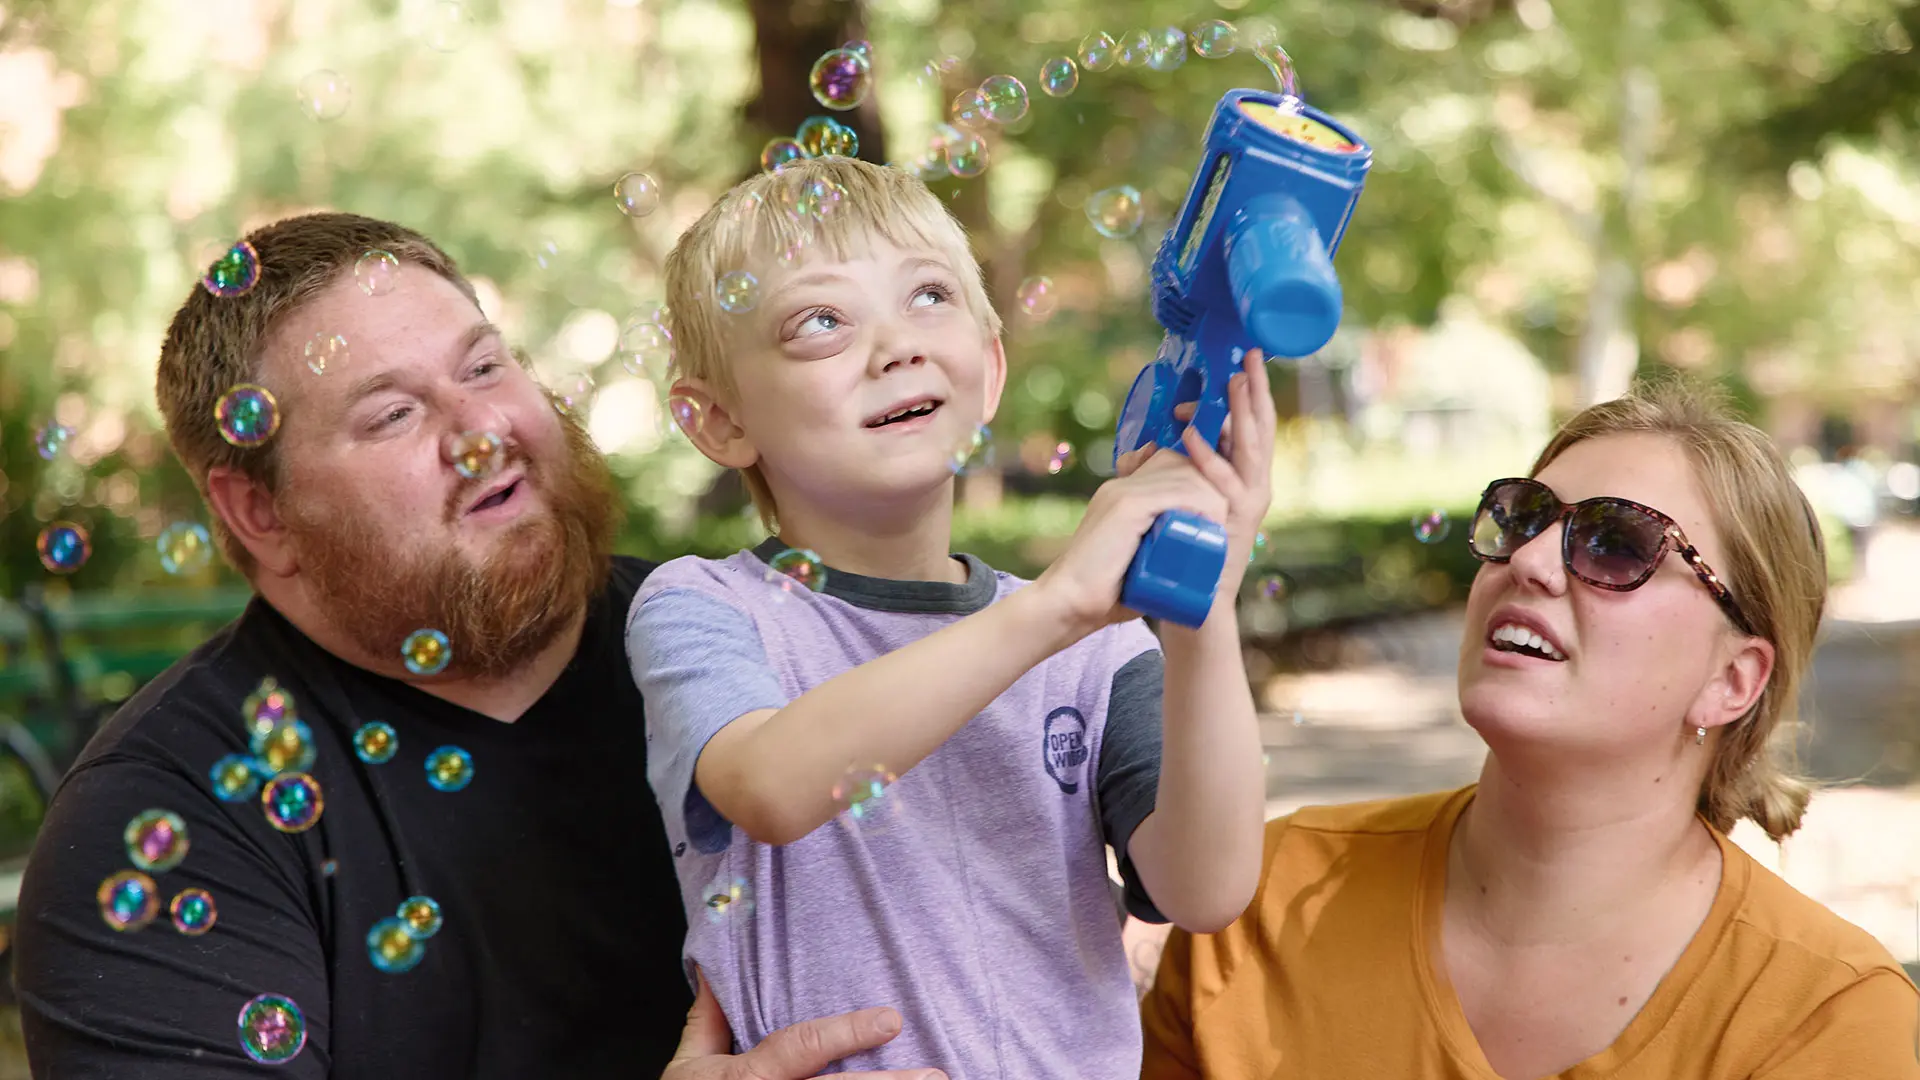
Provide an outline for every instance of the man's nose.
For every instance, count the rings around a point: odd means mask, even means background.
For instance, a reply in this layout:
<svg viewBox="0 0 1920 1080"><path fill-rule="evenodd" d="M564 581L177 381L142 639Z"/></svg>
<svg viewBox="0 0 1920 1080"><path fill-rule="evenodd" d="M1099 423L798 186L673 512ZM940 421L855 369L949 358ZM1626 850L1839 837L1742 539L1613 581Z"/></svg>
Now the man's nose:
<svg viewBox="0 0 1920 1080"><path fill-rule="evenodd" d="M471 396L456 401L448 413L448 423L440 435L440 444L443 460L458 467L471 462L476 453L497 459L513 432L508 417L497 406Z"/></svg>

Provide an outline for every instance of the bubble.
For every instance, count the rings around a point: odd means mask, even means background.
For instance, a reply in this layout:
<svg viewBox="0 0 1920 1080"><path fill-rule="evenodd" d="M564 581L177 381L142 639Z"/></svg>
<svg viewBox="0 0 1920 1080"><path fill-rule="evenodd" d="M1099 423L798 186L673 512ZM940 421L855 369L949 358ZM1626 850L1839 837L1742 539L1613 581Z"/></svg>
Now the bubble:
<svg viewBox="0 0 1920 1080"><path fill-rule="evenodd" d="M463 6L453 0L443 0L437 4L429 20L425 36L428 46L436 51L445 52L455 51L465 43L469 28L469 19Z"/></svg>
<svg viewBox="0 0 1920 1080"><path fill-rule="evenodd" d="M1146 64L1155 71L1171 71L1181 66L1186 59L1188 41L1185 33L1178 26L1168 26L1151 35L1151 43Z"/></svg>
<svg viewBox="0 0 1920 1080"><path fill-rule="evenodd" d="M994 459L992 433L985 424L978 424L973 430L965 442L955 449L950 460L951 471L956 475L963 475L973 470L992 466Z"/></svg>
<svg viewBox="0 0 1920 1080"><path fill-rule="evenodd" d="M1140 227L1143 217L1143 209L1140 192L1129 184L1096 191L1086 202L1086 214L1095 229L1104 237L1118 239L1132 236Z"/></svg>
<svg viewBox="0 0 1920 1080"><path fill-rule="evenodd" d="M1074 448L1068 442L1059 442L1054 446L1047 463L1047 472L1051 475L1057 475L1069 468L1074 460Z"/></svg>
<svg viewBox="0 0 1920 1080"><path fill-rule="evenodd" d="M1259 583L1259 589L1261 594L1265 599L1277 601L1285 598L1288 591L1288 583L1284 575L1277 572L1273 572L1261 576Z"/></svg>
<svg viewBox="0 0 1920 1080"><path fill-rule="evenodd" d="M256 996L244 1004L238 1016L240 1046L250 1059L263 1064L280 1064L295 1058L304 1047L307 1036L307 1025L299 1008L290 998L270 993Z"/></svg>
<svg viewBox="0 0 1920 1080"><path fill-rule="evenodd" d="M1020 80L1009 74L997 74L989 77L982 83L979 91L988 119L1003 125L1016 122L1027 114L1029 105L1029 93Z"/></svg>
<svg viewBox="0 0 1920 1080"><path fill-rule="evenodd" d="M315 334L305 345L304 355L307 366L315 375L323 375L331 367L336 369L345 364L349 357L348 342L344 336L323 331Z"/></svg>
<svg viewBox="0 0 1920 1080"><path fill-rule="evenodd" d="M444 923L440 905L429 896L417 895L408 898L401 903L396 911L396 915L405 925L409 934L417 940L424 941L438 933Z"/></svg>
<svg viewBox="0 0 1920 1080"><path fill-rule="evenodd" d="M1295 710L1292 715L1291 721L1292 725L1297 727L1304 726L1305 720L1302 714L1299 710Z"/></svg>
<svg viewBox="0 0 1920 1080"><path fill-rule="evenodd" d="M191 575L205 568L211 561L213 551L210 534L206 527L197 522L184 521L171 523L162 530L155 542L162 568L166 573L176 575Z"/></svg>
<svg viewBox="0 0 1920 1080"><path fill-rule="evenodd" d="M42 460L51 461L67 446L74 434L74 429L56 422L49 422L37 430L35 436L35 448L38 455Z"/></svg>
<svg viewBox="0 0 1920 1080"><path fill-rule="evenodd" d="M409 634L403 642L401 652L407 670L415 675L428 676L435 675L445 670L452 658L450 644L446 634L436 629L420 629Z"/></svg>
<svg viewBox="0 0 1920 1080"><path fill-rule="evenodd" d="M826 53L817 60L810 73L809 85L815 99L827 108L839 111L849 110L859 105L867 95L871 82L871 69L867 57L858 52L847 49L836 49Z"/></svg>
<svg viewBox="0 0 1920 1080"><path fill-rule="evenodd" d="M796 133L796 139L806 153L814 157L834 155L849 157L857 156L859 143L857 132L851 127L832 117L824 116L814 116L807 119L799 127Z"/></svg>
<svg viewBox="0 0 1920 1080"><path fill-rule="evenodd" d="M793 592L796 585L817 593L823 590L827 579L827 571L821 558L811 549L786 549L772 557L764 577L769 582L775 584L785 591Z"/></svg>
<svg viewBox="0 0 1920 1080"><path fill-rule="evenodd" d="M217 920L217 910L212 895L201 888L188 888L177 894L171 902L169 909L175 929L183 935L197 936L207 933Z"/></svg>
<svg viewBox="0 0 1920 1080"><path fill-rule="evenodd" d="M202 286L212 295L222 298L236 298L249 292L258 284L261 268L257 251L249 242L242 240L229 248L211 263L202 278Z"/></svg>
<svg viewBox="0 0 1920 1080"><path fill-rule="evenodd" d="M983 173L989 164L989 155L985 141L976 134L966 134L946 148L947 169L956 177L967 178L977 177Z"/></svg>
<svg viewBox="0 0 1920 1080"><path fill-rule="evenodd" d="M872 56L872 48L869 41L862 39L855 39L847 42L842 46L844 50L858 54L862 58L866 60L871 64Z"/></svg>
<svg viewBox="0 0 1920 1080"><path fill-rule="evenodd" d="M1115 60L1116 44L1113 38L1104 32L1096 32L1083 39L1078 48L1078 56L1081 66L1090 71L1104 71L1111 67Z"/></svg>
<svg viewBox="0 0 1920 1080"><path fill-rule="evenodd" d="M986 129L992 122L985 97L979 88L960 91L953 100L949 110L949 117L951 124L965 132L976 132Z"/></svg>
<svg viewBox="0 0 1920 1080"><path fill-rule="evenodd" d="M852 823L864 827L883 828L897 820L898 814L893 788L899 778L880 764L850 766L831 790L830 795Z"/></svg>
<svg viewBox="0 0 1920 1080"><path fill-rule="evenodd" d="M252 759L246 755L235 753L224 756L214 763L209 772L210 781L217 797L223 801L238 802L251 798L260 788L262 778Z"/></svg>
<svg viewBox="0 0 1920 1080"><path fill-rule="evenodd" d="M779 196L783 207L790 216L803 223L822 222L837 210L847 196L845 188L836 181L826 177L801 177L796 174L788 177L779 187Z"/></svg>
<svg viewBox="0 0 1920 1080"><path fill-rule="evenodd" d="M751 887L744 878L734 877L716 880L703 888L702 896L708 920L713 923L720 923L729 918L741 918L753 912L754 905Z"/></svg>
<svg viewBox="0 0 1920 1080"><path fill-rule="evenodd" d="M583 415L591 404L595 390L595 382L590 373L582 371L564 376L551 394L556 409L564 415Z"/></svg>
<svg viewBox="0 0 1920 1080"><path fill-rule="evenodd" d="M672 336L669 330L658 322L637 319L628 325L621 338L622 366L633 376L650 378L657 382L665 382L670 369L673 356Z"/></svg>
<svg viewBox="0 0 1920 1080"><path fill-rule="evenodd" d="M667 401L667 409L676 430L689 436L699 430L703 417L702 408L698 400L681 394L670 395Z"/></svg>
<svg viewBox="0 0 1920 1080"><path fill-rule="evenodd" d="M1436 544L1446 539L1451 529L1451 523L1448 513L1442 509L1433 509L1413 517L1412 524L1415 539L1424 544Z"/></svg>
<svg viewBox="0 0 1920 1080"><path fill-rule="evenodd" d="M1153 48L1153 38L1146 30L1133 30L1124 35L1119 41L1116 50L1117 59L1123 67L1136 67L1146 62L1151 55Z"/></svg>
<svg viewBox="0 0 1920 1080"><path fill-rule="evenodd" d="M354 275L357 286L368 296L380 296L390 294L396 286L400 267L399 260L389 252L382 250L368 250L355 261ZM346 341L340 338L340 344L343 349Z"/></svg>
<svg viewBox="0 0 1920 1080"><path fill-rule="evenodd" d="M429 784L441 792L457 792L470 784L474 776L474 766L470 753L456 746L447 745L436 749L426 759L425 768Z"/></svg>
<svg viewBox="0 0 1920 1080"><path fill-rule="evenodd" d="M635 171L626 173L617 180L613 192L615 201L620 210L629 217L645 217L658 208L661 198L658 184L652 176L644 172Z"/></svg>
<svg viewBox="0 0 1920 1080"><path fill-rule="evenodd" d="M397 733L392 726L383 722L374 721L363 724L355 730L353 737L356 757L369 764L382 764L390 760L397 751Z"/></svg>
<svg viewBox="0 0 1920 1080"><path fill-rule="evenodd" d="M1071 58L1062 56L1052 58L1044 62L1039 72L1039 84L1045 93L1053 97L1063 97L1069 95L1076 89L1079 79L1079 70Z"/></svg>
<svg viewBox="0 0 1920 1080"><path fill-rule="evenodd" d="M323 876L328 877L334 876L337 872L339 867L339 863L337 859L330 858L323 861L320 868Z"/></svg>
<svg viewBox="0 0 1920 1080"><path fill-rule="evenodd" d="M264 764L269 775L308 772L317 758L317 746L310 726L297 719L286 719L275 725L263 735L257 735L253 741L252 748L257 760Z"/></svg>
<svg viewBox="0 0 1920 1080"><path fill-rule="evenodd" d="M731 314L742 314L750 311L757 305L759 283L751 271L735 270L722 275L715 283L716 300L722 309Z"/></svg>
<svg viewBox="0 0 1920 1080"><path fill-rule="evenodd" d="M1289 55L1276 41L1265 41L1253 46L1253 53L1268 69L1275 79L1279 89L1285 97L1297 99L1299 95L1296 72Z"/></svg>
<svg viewBox="0 0 1920 1080"><path fill-rule="evenodd" d="M318 781L308 774L293 772L280 775L267 782L261 796L266 819L277 830L288 833L304 832L318 822L324 810L324 796Z"/></svg>
<svg viewBox="0 0 1920 1080"><path fill-rule="evenodd" d="M464 432L456 437L452 446L453 463L460 476L470 480L481 479L497 473L504 463L503 441L497 434L486 431Z"/></svg>
<svg viewBox="0 0 1920 1080"><path fill-rule="evenodd" d="M1203 58L1216 59L1227 57L1233 53L1237 45L1237 30L1232 24L1221 20L1208 20L1196 27L1191 35L1191 43L1194 52Z"/></svg>
<svg viewBox="0 0 1920 1080"><path fill-rule="evenodd" d="M338 73L326 68L312 72L302 78L298 86L298 98L305 112L315 120L324 121L335 119L344 114L351 102L351 88L346 79Z"/></svg>
<svg viewBox="0 0 1920 1080"><path fill-rule="evenodd" d="M407 972L419 964L425 954L425 945L412 934L406 922L397 916L390 916L375 923L366 936L369 958L375 968L383 973L396 974Z"/></svg>
<svg viewBox="0 0 1920 1080"><path fill-rule="evenodd" d="M147 874L133 870L124 870L107 877L99 887L96 894L101 916L108 926L117 931L126 932L136 931L148 925L157 915L160 902L157 885Z"/></svg>
<svg viewBox="0 0 1920 1080"><path fill-rule="evenodd" d="M279 686L274 678L270 676L263 679L257 689L242 703L242 715L247 724L250 738L263 736L284 719L297 717L297 709L292 693Z"/></svg>
<svg viewBox="0 0 1920 1080"><path fill-rule="evenodd" d="M560 264L560 251L558 243L550 238L543 238L533 245L530 254L538 268L543 271L554 271Z"/></svg>
<svg viewBox="0 0 1920 1080"><path fill-rule="evenodd" d="M124 829L123 840L130 860L139 870L161 873L174 869L184 860L190 846L186 824L178 814L163 809L149 809L135 816Z"/></svg>
<svg viewBox="0 0 1920 1080"><path fill-rule="evenodd" d="M216 402L214 415L220 434L229 444L244 448L257 446L267 441L277 432L280 420L277 402L271 392L255 384L241 383L226 391Z"/></svg>
<svg viewBox="0 0 1920 1080"><path fill-rule="evenodd" d="M1053 313L1057 305L1057 296L1052 279L1044 274L1026 277L1017 288L1016 297L1020 309L1029 316L1037 320L1044 320Z"/></svg>
<svg viewBox="0 0 1920 1080"><path fill-rule="evenodd" d="M1250 560L1265 553L1269 542L1267 534L1263 531L1258 531L1255 536L1250 554Z"/></svg>
<svg viewBox="0 0 1920 1080"><path fill-rule="evenodd" d="M54 521L41 530L37 539L37 552L42 565L51 573L66 574L76 572L86 563L92 553L88 531L81 525L66 521Z"/></svg>

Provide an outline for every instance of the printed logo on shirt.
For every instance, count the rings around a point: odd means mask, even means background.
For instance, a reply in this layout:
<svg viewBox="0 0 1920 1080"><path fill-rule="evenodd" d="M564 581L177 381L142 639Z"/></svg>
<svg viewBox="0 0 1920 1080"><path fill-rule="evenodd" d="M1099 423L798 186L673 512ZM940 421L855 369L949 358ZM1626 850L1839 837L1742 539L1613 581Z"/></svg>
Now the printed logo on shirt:
<svg viewBox="0 0 1920 1080"><path fill-rule="evenodd" d="M1090 754L1086 731L1086 722L1080 711L1069 705L1051 711L1045 719L1043 753L1044 767L1064 794L1077 794Z"/></svg>

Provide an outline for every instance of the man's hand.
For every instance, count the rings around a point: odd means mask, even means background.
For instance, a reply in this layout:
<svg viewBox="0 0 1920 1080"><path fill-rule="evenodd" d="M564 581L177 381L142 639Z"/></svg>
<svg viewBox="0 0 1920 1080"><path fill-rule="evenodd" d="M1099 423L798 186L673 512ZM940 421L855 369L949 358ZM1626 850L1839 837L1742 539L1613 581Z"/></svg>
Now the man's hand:
<svg viewBox="0 0 1920 1080"><path fill-rule="evenodd" d="M947 1080L940 1070L839 1073L817 1078L815 1071L848 1054L883 1045L899 1033L902 1021L893 1009L879 1007L802 1022L777 1031L745 1054L728 1055L732 1043L729 1025L711 989L697 969L698 990L677 1052L660 1080Z"/></svg>

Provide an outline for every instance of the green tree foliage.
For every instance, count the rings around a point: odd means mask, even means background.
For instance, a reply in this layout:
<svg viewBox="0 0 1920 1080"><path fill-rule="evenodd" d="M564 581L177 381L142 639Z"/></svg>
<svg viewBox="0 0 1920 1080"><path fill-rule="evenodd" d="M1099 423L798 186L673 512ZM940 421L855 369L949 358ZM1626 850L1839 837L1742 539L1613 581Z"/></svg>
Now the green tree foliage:
<svg viewBox="0 0 1920 1080"><path fill-rule="evenodd" d="M33 539L56 516L88 524L95 551L75 590L168 583L149 544L166 522L205 514L165 448L151 401L152 366L164 324L211 254L250 226L322 205L398 219L435 236L480 280L494 312L556 387L586 373L624 409L612 450L635 509L628 547L658 555L724 548L752 537L713 471L684 441L659 435L658 393L635 391L614 346L620 325L659 296L659 265L677 232L729 184L756 168L760 145L819 109L804 83L815 54L853 37L872 41L876 92L847 118L862 134L862 156L908 164L928 148L955 95L995 73L1015 74L1030 92L1027 116L985 134L992 165L979 177L934 182L969 226L1009 325L1014 379L994 430L1010 491L1070 495L1093 487L1120 399L1159 339L1144 295L1146 262L1188 189L1205 123L1222 91L1273 80L1244 48L1225 58L1082 71L1071 95L1046 96L1037 72L1049 57L1074 56L1083 37L1225 20L1286 45L1308 100L1350 123L1373 144L1377 160L1339 261L1353 329L1430 324L1450 297L1465 296L1573 380L1611 333L1638 344L1640 365L1670 363L1737 378L1755 395L1856 393L1861 363L1904 373L1920 349L1917 7L1894 0L1687 0L1580 4L1559 0L1301 0L1258 10L1241 2L840 0L481 0L459 5L420 0L73 0L0 3L0 595L45 580ZM1092 192L1126 183L1144 193L1145 223L1131 238L1101 238L1082 212ZM1040 500L1022 522L985 513L969 524L985 538L1071 527L1071 502ZM650 216L625 218L610 196L617 177L645 169L664 195ZM350 88L337 117L317 121L301 102L302 83L327 70ZM70 454L49 465L32 451L35 429L58 417L78 429ZM1043 320L1020 311L1021 282L1050 277L1059 308ZM1051 449L1064 441L1077 459L1054 475ZM1275 369L1282 399L1294 398L1287 370ZM215 567L186 583L225 580Z"/></svg>

